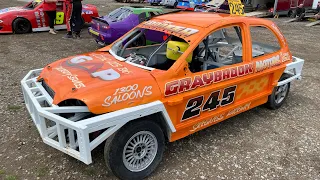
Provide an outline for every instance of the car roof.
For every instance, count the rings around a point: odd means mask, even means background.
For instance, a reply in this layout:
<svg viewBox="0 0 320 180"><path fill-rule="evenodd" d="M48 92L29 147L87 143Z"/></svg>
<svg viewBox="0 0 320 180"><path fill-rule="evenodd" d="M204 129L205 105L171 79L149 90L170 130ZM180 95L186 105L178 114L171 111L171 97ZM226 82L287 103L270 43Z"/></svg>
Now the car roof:
<svg viewBox="0 0 320 180"><path fill-rule="evenodd" d="M136 6L137 7L131 6L126 6L122 8L127 8L133 11L134 14L139 14L143 12L151 12L158 11L162 11L161 9L153 8L142 7Z"/></svg>
<svg viewBox="0 0 320 180"><path fill-rule="evenodd" d="M169 13L165 14L156 16L152 19L160 20L164 20L173 22L180 23L192 26L200 27L204 28L217 23L221 21L231 21L235 22L234 20L238 21L241 19L243 22L250 19L252 22L252 19L258 19L256 18L247 17L241 16L237 16L228 14L218 13L203 12L181 11L183 12L179 12ZM261 21L263 20L258 20Z"/></svg>

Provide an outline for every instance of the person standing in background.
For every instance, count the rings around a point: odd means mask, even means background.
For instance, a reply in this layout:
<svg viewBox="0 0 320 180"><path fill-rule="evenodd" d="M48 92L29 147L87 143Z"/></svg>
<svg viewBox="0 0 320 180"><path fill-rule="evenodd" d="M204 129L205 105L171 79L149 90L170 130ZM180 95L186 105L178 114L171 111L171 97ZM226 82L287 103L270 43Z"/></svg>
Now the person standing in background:
<svg viewBox="0 0 320 180"><path fill-rule="evenodd" d="M82 14L82 0L72 0L73 4L72 18L71 19L72 25L72 29L75 33L75 38L80 38L80 34L84 21L83 23Z"/></svg>
<svg viewBox="0 0 320 180"><path fill-rule="evenodd" d="M72 0L66 0L66 18L67 34L63 37L66 38L70 38L74 37L72 35L72 30L71 25L72 27L71 21L72 23L71 17L72 19L72 13L73 9Z"/></svg>
<svg viewBox="0 0 320 180"><path fill-rule="evenodd" d="M48 15L49 21L49 26L50 28L49 33L52 34L56 34L55 30L54 32L54 27L56 16L56 11L57 5L56 7L57 0L44 0L43 7L43 11Z"/></svg>
<svg viewBox="0 0 320 180"><path fill-rule="evenodd" d="M296 18L299 20L297 21L301 21L305 16L306 11L304 7L304 4L299 4L299 5L296 9Z"/></svg>

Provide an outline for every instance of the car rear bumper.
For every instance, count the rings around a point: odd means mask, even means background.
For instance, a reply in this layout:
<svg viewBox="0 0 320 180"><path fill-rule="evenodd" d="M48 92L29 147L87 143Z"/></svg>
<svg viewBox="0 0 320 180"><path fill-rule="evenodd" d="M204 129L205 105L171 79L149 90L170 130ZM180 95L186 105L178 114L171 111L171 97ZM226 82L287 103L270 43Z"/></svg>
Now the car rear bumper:
<svg viewBox="0 0 320 180"><path fill-rule="evenodd" d="M293 60L292 62L287 64L285 71L284 71L285 73L290 75L290 77L284 80L278 82L277 86L280 86L288 83L294 80L300 80L302 77L302 75L301 75L304 63L304 60L300 58L294 57L293 55Z"/></svg>
<svg viewBox="0 0 320 180"><path fill-rule="evenodd" d="M105 44L110 44L114 41L111 35L111 33L108 33L102 32L92 28L93 27L89 27L88 29L88 33L93 37L97 40L95 41L103 42Z"/></svg>

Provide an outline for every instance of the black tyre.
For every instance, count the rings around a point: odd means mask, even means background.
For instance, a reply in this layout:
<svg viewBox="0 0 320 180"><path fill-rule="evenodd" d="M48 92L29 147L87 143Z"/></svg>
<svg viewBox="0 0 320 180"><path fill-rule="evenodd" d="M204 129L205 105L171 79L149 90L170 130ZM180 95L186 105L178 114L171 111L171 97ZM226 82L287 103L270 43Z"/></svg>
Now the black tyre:
<svg viewBox="0 0 320 180"><path fill-rule="evenodd" d="M22 34L31 32L31 26L30 22L26 19L22 18L18 18L14 20L12 25L13 29L13 31L17 34Z"/></svg>
<svg viewBox="0 0 320 180"><path fill-rule="evenodd" d="M123 127L119 130L113 135L107 139L105 146L104 154L107 167L113 174L119 178L124 180L128 179L133 180L138 179L142 179L146 177L152 173L157 167L161 161L163 155L165 144L165 139L162 130L158 124L152 121L142 120L144 121L136 121L131 122Z"/></svg>
<svg viewBox="0 0 320 180"><path fill-rule="evenodd" d="M273 109L277 109L281 107L285 101L289 93L290 87L290 83L288 83L281 86L274 87L272 94L268 97L268 102L266 104L268 108ZM288 76L287 75L283 75L280 79L280 81L288 78Z"/></svg>

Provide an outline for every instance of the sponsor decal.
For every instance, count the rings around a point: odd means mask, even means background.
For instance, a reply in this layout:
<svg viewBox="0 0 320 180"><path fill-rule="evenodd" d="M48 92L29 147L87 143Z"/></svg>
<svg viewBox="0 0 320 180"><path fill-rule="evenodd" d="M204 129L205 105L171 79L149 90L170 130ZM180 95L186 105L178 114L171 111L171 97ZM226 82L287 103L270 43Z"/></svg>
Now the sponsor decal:
<svg viewBox="0 0 320 180"><path fill-rule="evenodd" d="M22 8L16 7L12 7L8 8L2 9L0 11L0 14L3 14L9 12L20 10L22 10Z"/></svg>
<svg viewBox="0 0 320 180"><path fill-rule="evenodd" d="M250 108L251 102L250 102L246 104L242 106L241 106L229 111L226 116L227 117L229 117L237 114L244 111L248 110Z"/></svg>
<svg viewBox="0 0 320 180"><path fill-rule="evenodd" d="M255 70L256 72L260 72L266 69L269 69L270 68L281 64L280 56L278 55L276 56L275 56L265 60L257 61L256 64Z"/></svg>
<svg viewBox="0 0 320 180"><path fill-rule="evenodd" d="M198 32L199 30L191 28L182 27L182 26L173 25L173 23L168 21L159 22L150 20L151 21L146 21L146 22L142 24L145 26L155 28L162 28L164 30L176 33L180 35L188 37L189 36L194 34Z"/></svg>
<svg viewBox="0 0 320 180"><path fill-rule="evenodd" d="M70 81L71 79L71 81L77 89L79 89L85 87L87 87L81 82L83 81L79 80L77 76L79 76L71 73L71 72L64 68L60 66L61 67L53 68L55 69L63 74L62 76L66 76Z"/></svg>
<svg viewBox="0 0 320 180"><path fill-rule="evenodd" d="M89 62L93 60L93 58L89 56L77 56L69 60L66 61L62 64L65 66L71 67L83 70L87 72L93 76L94 77L99 78L102 80L109 81L114 80L120 78L120 74L118 72L111 68L104 70L97 71L103 66L103 63L101 63Z"/></svg>
<svg viewBox="0 0 320 180"><path fill-rule="evenodd" d="M82 14L86 14L90 15L93 14L93 11L84 9L83 11L82 9Z"/></svg>
<svg viewBox="0 0 320 180"><path fill-rule="evenodd" d="M207 126L215 123L220 121L224 119L224 115L223 114L219 114L221 115L215 116L207 120L197 123L192 127L194 128L189 131L192 132L193 132L197 130L202 128L203 127L207 127Z"/></svg>
<svg viewBox="0 0 320 180"><path fill-rule="evenodd" d="M115 61L111 59L100 54L97 54L93 53L89 55L96 58L97 58L104 62L108 64L119 71L124 74L129 74L132 72L130 71L129 70L129 69L118 62Z"/></svg>
<svg viewBox="0 0 320 180"><path fill-rule="evenodd" d="M285 44L286 44L285 39L279 28L274 24L271 25L271 26L276 32L280 37L281 41Z"/></svg>
<svg viewBox="0 0 320 180"><path fill-rule="evenodd" d="M251 102L248 103L242 106L240 106L236 108L231 110L227 113L225 113L218 115L206 120L200 122L193 125L192 130L191 128L190 132L194 132L198 130L204 128L202 127L207 127L218 122L222 121L224 119L237 114L241 112L243 112L249 109L251 104Z"/></svg>
<svg viewBox="0 0 320 180"><path fill-rule="evenodd" d="M117 88L112 96L110 96L106 97L102 106L108 107L114 104L120 103L125 101L129 101L129 103L135 102L134 101L134 100L142 98L145 96L149 96L152 95L152 86L144 86L142 90L138 89L139 87L138 83L133 85L130 85L125 87Z"/></svg>
<svg viewBox="0 0 320 180"><path fill-rule="evenodd" d="M282 62L285 62L290 60L290 57L288 52L284 53L280 52L282 53L280 54Z"/></svg>
<svg viewBox="0 0 320 180"><path fill-rule="evenodd" d="M45 21L46 22L44 15L44 11L43 13L42 9L40 9L40 15L42 22L42 26L45 27L46 27Z"/></svg>
<svg viewBox="0 0 320 180"><path fill-rule="evenodd" d="M40 15L38 11L37 11L35 12L34 12L36 19L38 28L42 27L41 26L41 24Z"/></svg>
<svg viewBox="0 0 320 180"><path fill-rule="evenodd" d="M226 69L213 71L211 72L205 73L201 75L197 75L193 77L189 77L172 81L169 82L165 84L165 96L169 96L188 91L193 90L199 87L203 87L213 84L211 83L216 83L242 76L249 75L247 74L251 74L254 72L253 67L253 63L249 63L249 64L242 65L228 68Z"/></svg>

